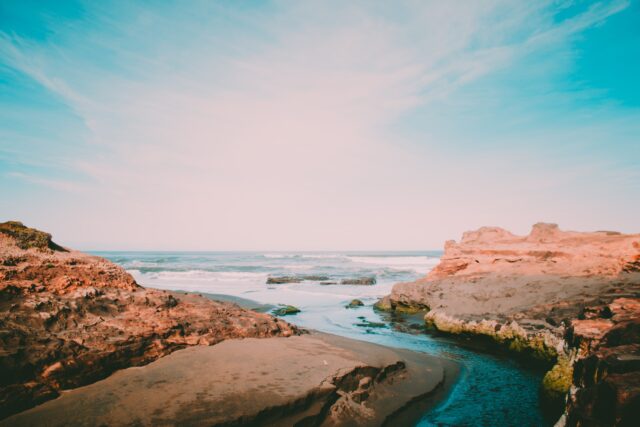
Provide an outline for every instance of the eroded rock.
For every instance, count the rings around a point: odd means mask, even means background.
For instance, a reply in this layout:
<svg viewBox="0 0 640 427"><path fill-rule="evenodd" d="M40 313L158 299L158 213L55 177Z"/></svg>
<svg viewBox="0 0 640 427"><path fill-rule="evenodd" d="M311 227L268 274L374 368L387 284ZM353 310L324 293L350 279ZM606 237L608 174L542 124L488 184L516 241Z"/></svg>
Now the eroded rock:
<svg viewBox="0 0 640 427"><path fill-rule="evenodd" d="M424 278L412 283L402 283L395 285L391 294L378 303L380 309L398 311L429 309L425 317L426 326L451 334L486 337L512 351L526 354L554 364L543 380L543 391L547 397L560 402L569 390L565 414L562 419L569 426L627 425L635 419L631 414L639 405L631 405L639 400L637 387L630 386L640 367L638 348L640 344L640 275L637 267L640 263L640 234L628 235L608 231L589 233L563 231L555 224L534 224L529 236L518 236L498 227L486 227L464 234L460 243L448 240L440 263Z"/></svg>
<svg viewBox="0 0 640 427"><path fill-rule="evenodd" d="M228 338L286 336L298 333L295 327L277 318L243 309L234 304L212 301L204 297L143 288L123 269L105 259L66 249L58 250L48 234L13 223L0 224L0 230L20 230L17 235L0 231L0 419L57 396L61 390L87 384L103 378L119 369L148 363L181 348L194 345L212 345Z"/></svg>

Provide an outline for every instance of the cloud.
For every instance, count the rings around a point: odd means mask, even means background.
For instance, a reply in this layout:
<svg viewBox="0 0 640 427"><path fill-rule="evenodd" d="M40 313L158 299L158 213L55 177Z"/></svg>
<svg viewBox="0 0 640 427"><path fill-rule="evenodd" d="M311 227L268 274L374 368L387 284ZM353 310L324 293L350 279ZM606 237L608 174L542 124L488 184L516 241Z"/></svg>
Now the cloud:
<svg viewBox="0 0 640 427"><path fill-rule="evenodd" d="M102 5L87 2L83 20L51 23L51 37L37 42L19 34L0 33L0 52L6 65L25 74L52 93L81 119L87 133L57 166L78 176L75 182L12 171L10 175L62 191L93 190L88 199L67 200L96 223L112 223L100 238L107 244L119 244L128 237L141 246L206 248L214 237L218 247L369 247L415 245L427 240L428 231L419 212L431 223L445 221L452 230L465 221L461 213L431 212L431 206L475 207L487 193L470 190L469 178L473 176L475 186L490 188L510 178L514 182L495 206L510 206L506 199L520 188L541 189L540 168L507 166L523 156L515 149L497 154L489 148L498 135L465 146L463 158L457 156L460 122L436 122L443 112L459 118L460 108L480 108L499 86L486 85L478 92L469 91L495 73L508 70L532 56L569 47L573 36L623 10L629 2L598 3L565 20L556 19L554 2L495 1L460 3L443 2L299 2L276 2L245 10L212 2L168 3L151 8L125 3ZM191 223L202 235L168 231L166 236L149 236L173 221ZM420 112L421 126L404 126L407 117ZM551 173L543 181L552 182L560 175ZM436 233L429 241L439 242L443 236ZM37 157L38 140L29 154ZM384 225L387 220L405 227Z"/></svg>

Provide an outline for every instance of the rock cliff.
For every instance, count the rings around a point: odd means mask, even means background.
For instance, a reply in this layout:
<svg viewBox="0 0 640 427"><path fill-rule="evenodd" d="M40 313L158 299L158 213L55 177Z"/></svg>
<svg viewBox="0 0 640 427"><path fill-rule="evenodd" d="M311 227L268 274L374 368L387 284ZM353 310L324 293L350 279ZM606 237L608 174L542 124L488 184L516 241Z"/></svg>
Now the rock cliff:
<svg viewBox="0 0 640 427"><path fill-rule="evenodd" d="M107 376L118 369L145 364L186 346L215 344L229 338L287 336L299 333L295 327L277 318L243 309L234 304L213 301L198 295L190 295L143 288L124 270L105 259L64 248L54 243L49 234L26 227L18 222L0 223L0 419L57 396L61 390L91 383Z"/></svg>
<svg viewBox="0 0 640 427"><path fill-rule="evenodd" d="M484 336L514 351L555 364L545 377L542 388L549 399L566 396L566 410L560 422L573 426L625 425L640 415L640 390L637 385L640 372L640 234L628 235L607 231L585 233L560 230L556 224L534 224L529 236L518 236L498 227L485 227L464 234L460 242L447 241L440 263L424 278L412 283L397 284L390 295L378 303L378 308L408 312L425 311L425 320L428 326L446 333Z"/></svg>

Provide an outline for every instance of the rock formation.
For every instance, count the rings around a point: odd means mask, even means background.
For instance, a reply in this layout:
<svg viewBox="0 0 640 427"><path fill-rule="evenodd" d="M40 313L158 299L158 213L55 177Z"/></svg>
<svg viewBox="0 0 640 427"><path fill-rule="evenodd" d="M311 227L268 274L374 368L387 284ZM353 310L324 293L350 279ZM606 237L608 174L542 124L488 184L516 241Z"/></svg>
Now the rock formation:
<svg viewBox="0 0 640 427"><path fill-rule="evenodd" d="M212 347L196 346L174 353L142 368L121 370L102 381L66 392L61 397L0 421L0 427L92 425L124 426L136 425L151 426L345 426L374 427L384 425L414 425L423 415L424 404L444 394L455 380L457 369L454 363L424 354L383 347L373 344L313 332L288 338L228 340Z"/></svg>
<svg viewBox="0 0 640 427"><path fill-rule="evenodd" d="M107 376L118 369L145 364L186 346L215 344L229 338L287 336L299 333L295 327L277 318L243 309L234 304L214 301L198 296L143 288L125 271L107 260L61 247L53 242L50 235L24 226L17 222L0 223L0 419L57 396L61 390L91 383Z"/></svg>
<svg viewBox="0 0 640 427"><path fill-rule="evenodd" d="M587 233L561 231L556 224L535 224L529 236L517 236L499 227L485 227L464 234L460 243L448 240L440 262L426 277L415 282L396 284L391 295L375 304L378 309L406 312L424 311L427 325L445 333L477 335L488 337L512 350L555 364L545 377L543 384L547 397L565 396L570 391L562 421L572 426L626 425L638 416L640 393L638 378L640 374L640 234L628 235L606 231Z"/></svg>

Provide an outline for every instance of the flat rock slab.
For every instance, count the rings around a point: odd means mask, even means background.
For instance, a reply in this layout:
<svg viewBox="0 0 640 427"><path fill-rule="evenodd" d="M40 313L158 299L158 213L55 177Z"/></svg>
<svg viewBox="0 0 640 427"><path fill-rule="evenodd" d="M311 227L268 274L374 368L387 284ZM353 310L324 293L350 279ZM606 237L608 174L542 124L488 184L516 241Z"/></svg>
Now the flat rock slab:
<svg viewBox="0 0 640 427"><path fill-rule="evenodd" d="M145 366L121 370L106 379L87 386L64 392L60 397L0 422L0 426L18 426L177 425L214 425L230 423L261 425L290 425L303 419L326 425L379 425L419 397L428 395L443 382L447 362L424 354L394 349L324 334L315 334L282 338L228 340L211 347L197 346L178 351Z"/></svg>

